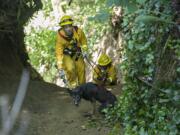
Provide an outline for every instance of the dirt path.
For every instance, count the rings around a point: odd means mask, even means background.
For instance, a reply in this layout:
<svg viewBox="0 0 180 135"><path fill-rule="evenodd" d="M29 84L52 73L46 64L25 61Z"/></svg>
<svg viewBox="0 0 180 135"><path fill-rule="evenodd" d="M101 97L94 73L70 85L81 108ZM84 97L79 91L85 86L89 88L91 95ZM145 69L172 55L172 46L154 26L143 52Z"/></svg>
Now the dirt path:
<svg viewBox="0 0 180 135"><path fill-rule="evenodd" d="M28 128L27 135L108 135L109 129L106 124L102 116L96 117L92 119L82 116L86 112L90 112L92 109L92 105L88 102L83 100L79 107L74 106L71 98L67 92L62 88L58 87L55 85L37 81L31 81L29 87L23 106L21 115L24 113L28 113L30 116L30 122ZM5 93L9 95L12 103L18 85L18 81L14 81L10 80L11 81L3 80L1 78L0 90L0 94ZM11 82L11 85L8 83Z"/></svg>

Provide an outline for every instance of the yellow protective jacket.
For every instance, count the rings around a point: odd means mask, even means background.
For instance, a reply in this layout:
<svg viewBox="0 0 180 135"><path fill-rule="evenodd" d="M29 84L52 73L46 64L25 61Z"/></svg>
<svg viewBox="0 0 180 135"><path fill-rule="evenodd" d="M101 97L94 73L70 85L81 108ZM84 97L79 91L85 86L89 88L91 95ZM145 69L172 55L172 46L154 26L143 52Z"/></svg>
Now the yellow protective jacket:
<svg viewBox="0 0 180 135"><path fill-rule="evenodd" d="M64 48L72 48L72 46L71 41L66 40L64 37L66 37L65 32L64 33L63 29L59 29L57 34L56 47L56 53L57 61L58 69L62 69L63 67L63 56L64 56L63 52ZM84 33L81 29L76 26L74 26L73 33L73 39L77 40L77 44L78 42L77 46L81 48L83 52L84 51L87 51L87 40Z"/></svg>
<svg viewBox="0 0 180 135"><path fill-rule="evenodd" d="M106 80L105 84L108 85L112 84L116 84L117 78L117 72L115 66L111 64L109 67L108 66L105 72L106 76ZM97 79L102 77L104 73L102 73L99 67L98 68L98 64L94 69L93 72L93 78L94 82L98 84L102 84L103 82L100 81L102 80Z"/></svg>

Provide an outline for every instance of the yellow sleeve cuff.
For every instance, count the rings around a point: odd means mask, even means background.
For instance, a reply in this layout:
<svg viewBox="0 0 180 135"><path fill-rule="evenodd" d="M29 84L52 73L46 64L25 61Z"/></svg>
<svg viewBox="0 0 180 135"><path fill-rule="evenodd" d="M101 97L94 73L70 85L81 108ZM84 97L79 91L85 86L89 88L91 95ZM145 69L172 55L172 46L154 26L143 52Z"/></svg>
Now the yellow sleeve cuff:
<svg viewBox="0 0 180 135"><path fill-rule="evenodd" d="M62 64L63 66L63 62L62 61L58 61L57 65L58 63L58 69L62 69L63 68Z"/></svg>
<svg viewBox="0 0 180 135"><path fill-rule="evenodd" d="M108 78L109 82L112 82L114 80L110 77Z"/></svg>
<svg viewBox="0 0 180 135"><path fill-rule="evenodd" d="M82 45L81 49L82 49L83 52L86 52L88 49L87 45Z"/></svg>

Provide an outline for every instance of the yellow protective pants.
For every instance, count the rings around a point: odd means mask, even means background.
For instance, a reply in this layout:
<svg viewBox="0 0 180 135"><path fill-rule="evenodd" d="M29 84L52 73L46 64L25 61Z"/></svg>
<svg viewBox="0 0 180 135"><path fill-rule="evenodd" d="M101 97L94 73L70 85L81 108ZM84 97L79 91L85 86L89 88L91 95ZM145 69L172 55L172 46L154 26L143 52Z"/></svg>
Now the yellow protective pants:
<svg viewBox="0 0 180 135"><path fill-rule="evenodd" d="M71 89L75 88L75 87L80 85L86 82L85 73L85 63L82 57L81 57L77 60L76 61L74 57L70 57L69 55L64 55L63 60L63 68L65 72L66 78L68 83L68 87Z"/></svg>

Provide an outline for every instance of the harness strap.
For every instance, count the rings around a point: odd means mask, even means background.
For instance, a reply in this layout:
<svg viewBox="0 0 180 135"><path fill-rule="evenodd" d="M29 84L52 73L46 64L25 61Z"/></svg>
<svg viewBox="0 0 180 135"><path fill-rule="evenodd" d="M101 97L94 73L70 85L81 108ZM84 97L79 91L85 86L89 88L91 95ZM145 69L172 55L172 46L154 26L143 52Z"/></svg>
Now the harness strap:
<svg viewBox="0 0 180 135"><path fill-rule="evenodd" d="M66 48L68 49L64 50L67 51L71 53L70 55L72 58L75 54L76 55L75 60L76 62L78 60L81 55L81 49L77 44L77 39L74 39L74 41L76 42L72 43L72 45L75 50L71 49ZM63 38L65 40L69 42L73 39L71 38L69 38L64 35L60 32L62 29L62 28L58 30L59 36ZM73 26L74 29L77 33L78 31L78 27L77 26ZM64 52L64 54L68 54L69 55L67 52Z"/></svg>
<svg viewBox="0 0 180 135"><path fill-rule="evenodd" d="M77 26L73 26L76 32L78 32L78 27Z"/></svg>
<svg viewBox="0 0 180 135"><path fill-rule="evenodd" d="M72 40L62 34L60 31L61 29L58 31L58 33L60 36L61 37L67 41L68 41Z"/></svg>

